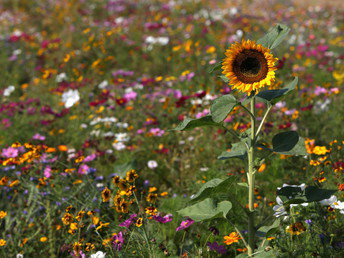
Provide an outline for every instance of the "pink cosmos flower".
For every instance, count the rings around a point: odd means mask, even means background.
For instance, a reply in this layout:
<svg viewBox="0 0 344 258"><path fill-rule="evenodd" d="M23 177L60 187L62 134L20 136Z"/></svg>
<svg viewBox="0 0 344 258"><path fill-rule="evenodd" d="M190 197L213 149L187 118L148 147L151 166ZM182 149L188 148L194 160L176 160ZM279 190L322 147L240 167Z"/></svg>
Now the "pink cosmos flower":
<svg viewBox="0 0 344 258"><path fill-rule="evenodd" d="M179 231L187 228L191 226L195 221L189 218L186 220L181 222L180 226L176 228L176 231Z"/></svg>
<svg viewBox="0 0 344 258"><path fill-rule="evenodd" d="M13 158L17 157L19 152L18 149L12 147L8 147L10 148L4 149L2 151L2 156L6 158Z"/></svg>
<svg viewBox="0 0 344 258"><path fill-rule="evenodd" d="M78 171L78 175L79 174L83 175L88 173L89 167L88 165L84 164L83 164L79 167Z"/></svg>

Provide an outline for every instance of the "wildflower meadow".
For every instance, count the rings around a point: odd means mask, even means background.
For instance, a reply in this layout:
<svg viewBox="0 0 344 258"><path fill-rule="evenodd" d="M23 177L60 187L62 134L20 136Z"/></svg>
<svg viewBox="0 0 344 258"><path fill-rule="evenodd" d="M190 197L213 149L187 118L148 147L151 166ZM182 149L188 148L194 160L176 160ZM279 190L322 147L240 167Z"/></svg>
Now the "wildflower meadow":
<svg viewBox="0 0 344 258"><path fill-rule="evenodd" d="M244 0L0 0L0 196L0 257L76 257L80 258L131 257L344 257L344 96L344 3L338 0L274 0L268 1Z"/></svg>

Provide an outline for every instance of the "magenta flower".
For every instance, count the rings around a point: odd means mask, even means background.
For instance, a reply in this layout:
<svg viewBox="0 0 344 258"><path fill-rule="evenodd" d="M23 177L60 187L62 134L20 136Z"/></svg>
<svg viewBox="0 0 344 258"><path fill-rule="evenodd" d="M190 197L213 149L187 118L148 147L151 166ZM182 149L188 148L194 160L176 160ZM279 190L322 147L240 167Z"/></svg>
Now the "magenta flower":
<svg viewBox="0 0 344 258"><path fill-rule="evenodd" d="M189 218L186 220L181 222L180 226L176 228L176 231L179 231L187 228L191 226L195 221Z"/></svg>
<svg viewBox="0 0 344 258"><path fill-rule="evenodd" d="M6 158L13 158L17 157L19 153L18 149L12 147L8 147L10 148L4 149L2 151L2 156Z"/></svg>
<svg viewBox="0 0 344 258"><path fill-rule="evenodd" d="M83 175L88 173L89 167L88 165L84 164L82 164L79 168L78 170L78 174L82 174Z"/></svg>
<svg viewBox="0 0 344 258"><path fill-rule="evenodd" d="M41 135L38 133L36 133L32 138L32 139L37 140L43 141L47 138L45 136Z"/></svg>
<svg viewBox="0 0 344 258"><path fill-rule="evenodd" d="M50 166L47 166L44 170L44 177L49 178L50 178L52 174L51 173L52 170Z"/></svg>
<svg viewBox="0 0 344 258"><path fill-rule="evenodd" d="M124 243L123 233L121 232L120 232L113 237L113 241L114 249L118 251L120 251L121 250Z"/></svg>
<svg viewBox="0 0 344 258"><path fill-rule="evenodd" d="M160 136L164 135L165 131L159 128L151 128L149 132L155 136L157 136L162 137Z"/></svg>
<svg viewBox="0 0 344 258"><path fill-rule="evenodd" d="M133 223L136 221L137 214L133 214L129 216L131 217L118 225L121 227L124 227L129 228L132 224Z"/></svg>
<svg viewBox="0 0 344 258"><path fill-rule="evenodd" d="M154 215L153 218L155 221L162 223L164 223L164 224L169 222L172 221L173 216L171 215L173 214L168 214L164 216L163 217L159 215Z"/></svg>

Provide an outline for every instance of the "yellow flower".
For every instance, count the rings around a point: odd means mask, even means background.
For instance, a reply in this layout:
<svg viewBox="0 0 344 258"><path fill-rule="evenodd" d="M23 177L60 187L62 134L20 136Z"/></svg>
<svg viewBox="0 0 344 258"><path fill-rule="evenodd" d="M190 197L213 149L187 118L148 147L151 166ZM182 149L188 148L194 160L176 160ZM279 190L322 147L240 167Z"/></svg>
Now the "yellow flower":
<svg viewBox="0 0 344 258"><path fill-rule="evenodd" d="M298 235L304 232L305 230L306 232L306 229L302 222L297 222L292 224L288 226L287 225L286 232L287 232L292 235Z"/></svg>
<svg viewBox="0 0 344 258"><path fill-rule="evenodd" d="M273 66L277 60L270 52L270 49L266 48L261 45L249 40L243 40L241 43L237 42L227 49L225 54L226 56L222 64L223 74L228 78L233 89L236 89L249 95L256 94L259 89L267 85L270 85L275 79L275 71L277 68Z"/></svg>
<svg viewBox="0 0 344 258"><path fill-rule="evenodd" d="M106 187L101 193L102 198L103 202L108 202L110 200L111 196L111 191L110 189Z"/></svg>
<svg viewBox="0 0 344 258"><path fill-rule="evenodd" d="M7 212L3 211L0 211L0 219L2 219L7 216Z"/></svg>
<svg viewBox="0 0 344 258"><path fill-rule="evenodd" d="M313 153L317 155L325 155L325 154L330 152L330 150L329 150L324 146L315 146L313 150Z"/></svg>
<svg viewBox="0 0 344 258"><path fill-rule="evenodd" d="M7 242L3 239L0 239L0 246L5 246Z"/></svg>
<svg viewBox="0 0 344 258"><path fill-rule="evenodd" d="M143 219L142 218L138 218L136 221L136 225L137 227L141 227L143 224Z"/></svg>
<svg viewBox="0 0 344 258"><path fill-rule="evenodd" d="M45 242L49 239L46 237L41 237L40 240L41 242Z"/></svg>
<svg viewBox="0 0 344 258"><path fill-rule="evenodd" d="M233 233L229 233L231 234L227 236L224 236L224 241L225 239L224 243L227 245L230 245L234 243L239 241L241 238L237 232L231 232Z"/></svg>

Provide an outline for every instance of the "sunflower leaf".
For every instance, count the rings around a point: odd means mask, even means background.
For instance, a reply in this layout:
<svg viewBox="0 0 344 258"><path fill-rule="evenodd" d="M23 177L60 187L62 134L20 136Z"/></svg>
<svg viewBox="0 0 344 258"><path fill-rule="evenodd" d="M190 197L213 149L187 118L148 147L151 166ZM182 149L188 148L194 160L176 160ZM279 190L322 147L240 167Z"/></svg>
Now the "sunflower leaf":
<svg viewBox="0 0 344 258"><path fill-rule="evenodd" d="M208 116L202 117L198 119L186 118L185 117L184 121L179 124L176 128L172 129L173 130L177 130L181 131L195 129L193 128L204 126L210 126L208 125L215 126L222 126L222 123L218 123L213 121L212 117L209 114Z"/></svg>
<svg viewBox="0 0 344 258"><path fill-rule="evenodd" d="M239 103L234 96L227 94L229 95L224 95L214 100L213 104L212 104L210 109L211 111L211 116L213 120L213 121L218 123L223 121L238 103Z"/></svg>
<svg viewBox="0 0 344 258"><path fill-rule="evenodd" d="M228 83L229 83L229 79L224 75L219 75L221 76L218 76L223 82Z"/></svg>
<svg viewBox="0 0 344 258"><path fill-rule="evenodd" d="M209 73L211 74L215 72L216 71L221 69L222 64L223 63L219 62L215 64L209 69Z"/></svg>
<svg viewBox="0 0 344 258"><path fill-rule="evenodd" d="M239 158L243 160L245 159L247 154L246 147L244 142L240 142L232 144L232 148L229 152L227 151L223 151L217 159L224 160L232 158Z"/></svg>
<svg viewBox="0 0 344 258"><path fill-rule="evenodd" d="M272 49L276 48L283 40L287 35L289 33L290 29L288 26L281 24L277 24L277 25L269 29L269 31L261 38L257 41L257 43L262 45L267 48Z"/></svg>
<svg viewBox="0 0 344 258"><path fill-rule="evenodd" d="M273 137L272 141L273 147L273 151L279 153L279 154L290 155L307 155L307 152L305 146L304 139L298 135L299 134L295 131L287 131L289 132L285 132L279 133Z"/></svg>
<svg viewBox="0 0 344 258"><path fill-rule="evenodd" d="M232 203L228 201L224 201L217 203L212 199L208 198L204 200L193 205L187 207L178 211L177 211L180 215L189 217L195 221L197 222L214 218L219 216L225 218L227 214L232 207Z"/></svg>
<svg viewBox="0 0 344 258"><path fill-rule="evenodd" d="M287 86L281 89L275 90L265 90L260 92L256 95L257 99L272 105L277 103L280 99L287 95L293 90L294 90L298 82L298 77L295 77L294 80L288 83Z"/></svg>

